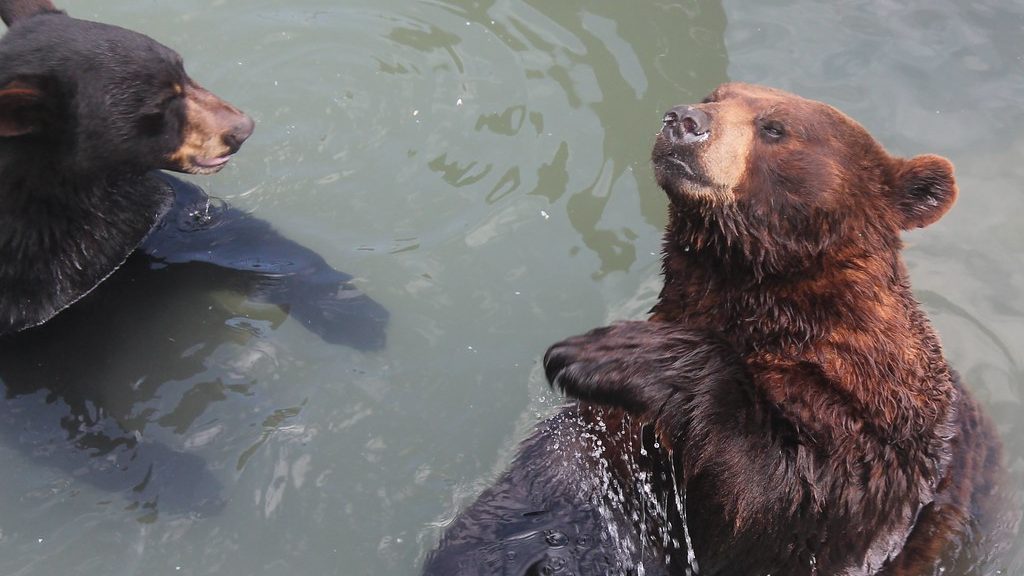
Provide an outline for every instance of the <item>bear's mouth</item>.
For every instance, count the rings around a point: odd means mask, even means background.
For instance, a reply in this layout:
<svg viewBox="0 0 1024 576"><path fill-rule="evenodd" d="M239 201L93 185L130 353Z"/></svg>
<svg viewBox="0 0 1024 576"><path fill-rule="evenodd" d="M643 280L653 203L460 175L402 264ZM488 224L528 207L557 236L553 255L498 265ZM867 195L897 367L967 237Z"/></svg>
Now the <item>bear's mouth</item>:
<svg viewBox="0 0 1024 576"><path fill-rule="evenodd" d="M697 173L693 169L689 163L674 153L672 153L664 158L665 161L676 166L681 169L685 178L690 179L698 179Z"/></svg>
<svg viewBox="0 0 1024 576"><path fill-rule="evenodd" d="M704 174L699 171L699 164L689 155L680 155L675 149L661 154L656 154L653 159L656 169L662 172L671 179L686 182L701 187L709 187L713 185Z"/></svg>
<svg viewBox="0 0 1024 576"><path fill-rule="evenodd" d="M230 160L233 154L222 155L224 156L212 157L192 156L190 160L191 168L190 172L194 174L200 174L204 175L219 172Z"/></svg>
<svg viewBox="0 0 1024 576"><path fill-rule="evenodd" d="M651 157L656 179L659 185L672 195L682 194L686 196L706 197L709 193L717 194L720 190L704 171L704 166L701 160L703 147L696 147L684 144L678 140L674 141L661 130L656 137Z"/></svg>

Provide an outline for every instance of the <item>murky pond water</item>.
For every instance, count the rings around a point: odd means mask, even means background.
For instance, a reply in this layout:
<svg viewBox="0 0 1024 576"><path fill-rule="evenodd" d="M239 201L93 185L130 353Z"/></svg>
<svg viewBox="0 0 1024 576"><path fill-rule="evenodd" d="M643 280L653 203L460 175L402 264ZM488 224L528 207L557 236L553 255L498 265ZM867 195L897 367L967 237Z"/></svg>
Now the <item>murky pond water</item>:
<svg viewBox="0 0 1024 576"><path fill-rule="evenodd" d="M386 348L367 352L325 342L273 307L185 284L158 290L151 303L90 344L88 357L68 349L52 381L9 383L0 416L0 575L415 574L438 529L506 464L518 440L560 400L544 386L537 361L549 343L610 320L642 316L657 293L659 239L666 203L647 166L650 142L665 108L696 100L725 79L766 83L830 102L858 119L896 154L941 153L956 162L961 191L958 207L937 225L909 235L906 256L918 294L942 334L948 355L998 422L1016 483L1024 472L1024 104L1024 2L947 0L810 2L806 0L642 1L249 0L81 0L64 4L74 15L142 30L182 52L192 77L254 115L259 128L229 169L196 182L316 250L392 313ZM983 573L1024 574L1024 545L1017 544Z"/></svg>

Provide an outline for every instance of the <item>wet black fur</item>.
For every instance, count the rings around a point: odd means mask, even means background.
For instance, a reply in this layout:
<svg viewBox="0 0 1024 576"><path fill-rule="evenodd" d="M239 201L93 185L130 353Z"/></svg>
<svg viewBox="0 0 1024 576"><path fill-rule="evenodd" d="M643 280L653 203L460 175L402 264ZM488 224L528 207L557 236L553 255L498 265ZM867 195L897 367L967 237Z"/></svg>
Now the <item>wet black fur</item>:
<svg viewBox="0 0 1024 576"><path fill-rule="evenodd" d="M348 284L349 275L333 270L320 256L276 234L266 223L235 210L223 211L217 226L184 232L176 223L190 217L182 211L206 202L203 192L154 173L182 143L186 105L173 88L188 79L178 54L144 35L114 26L74 19L62 13L47 11L15 21L0 42L0 88L11 85L30 87L43 95L23 111L35 128L28 134L0 139L0 287L0 335L41 324L98 286L146 239L142 251L163 263L198 261L232 271L232 283L244 291L258 290L257 297L292 308L306 326L327 340L369 348L381 346L388 312ZM0 2L0 14L24 13L31 2ZM289 265L273 269L257 264L270 258Z"/></svg>
<svg viewBox="0 0 1024 576"><path fill-rule="evenodd" d="M157 397L167 379L184 382L208 370L212 357L224 342L256 337L279 320L260 318L213 306L209 294L230 289L252 300L278 305L324 341L366 350L384 346L388 311L353 286L351 276L332 268L320 255L280 235L268 223L207 196L200 188L160 172L167 154L181 147L186 108L172 87L187 80L179 55L148 37L117 27L73 19L37 0L0 0L0 17L12 25L0 42L0 91L11 85L40 93L12 118L32 126L27 134L0 138L0 381L7 397L0 405L0 440L9 441L43 465L61 469L79 481L124 494L144 514L167 513L215 513L223 503L222 489L202 459L138 437L140 407ZM197 415L224 396L214 381L187 398ZM166 326L159 320L170 302L187 322ZM128 351L139 353L137 358L117 357Z"/></svg>
<svg viewBox="0 0 1024 576"><path fill-rule="evenodd" d="M585 402L567 407L544 423L523 443L508 470L448 526L437 549L430 554L424 567L424 576L466 576L483 574L529 576L554 574L667 576L681 574L688 564L686 544L681 539L685 495L678 495L672 455L658 441L684 431L637 425L624 413L594 407L598 404L626 408L646 421L663 421L659 416L686 412L713 434L691 429L690 434L748 441L732 433L737 430L737 412L749 399L750 391L739 384L745 377L727 343L708 333L669 328L649 322L627 322L597 329L554 345L544 359L548 379ZM773 441L755 434L748 440L757 444ZM551 535L565 536L553 542Z"/></svg>

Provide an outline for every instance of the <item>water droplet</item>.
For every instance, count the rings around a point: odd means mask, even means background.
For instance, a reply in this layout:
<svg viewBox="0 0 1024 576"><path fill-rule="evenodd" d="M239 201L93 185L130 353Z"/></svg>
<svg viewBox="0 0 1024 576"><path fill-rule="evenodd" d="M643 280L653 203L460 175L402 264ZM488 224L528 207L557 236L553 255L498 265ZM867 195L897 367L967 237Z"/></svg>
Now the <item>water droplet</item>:
<svg viewBox="0 0 1024 576"><path fill-rule="evenodd" d="M545 540L550 547L565 547L568 543L568 537L562 532L554 530L550 530L545 533Z"/></svg>

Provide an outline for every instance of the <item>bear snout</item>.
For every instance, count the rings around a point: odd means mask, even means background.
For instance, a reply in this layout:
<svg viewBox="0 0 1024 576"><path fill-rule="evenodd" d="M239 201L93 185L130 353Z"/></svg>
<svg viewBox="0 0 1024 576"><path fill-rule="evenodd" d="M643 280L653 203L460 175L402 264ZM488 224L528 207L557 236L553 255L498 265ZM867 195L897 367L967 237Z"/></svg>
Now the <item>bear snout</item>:
<svg viewBox="0 0 1024 576"><path fill-rule="evenodd" d="M228 130L222 137L224 144L230 149L230 153L233 154L238 151L243 143L250 137L254 130L255 126L254 120L242 112L237 122L232 126Z"/></svg>
<svg viewBox="0 0 1024 576"><path fill-rule="evenodd" d="M239 149L245 140L252 135L255 125L253 119L243 112L192 81L184 88L185 102L185 122L182 128L181 146L170 155L168 169L195 174L210 174L220 170Z"/></svg>
<svg viewBox="0 0 1024 576"><path fill-rule="evenodd" d="M711 119L704 111L688 105L674 107L666 113L663 119L663 125L662 132L667 139L674 144L690 144L706 140L710 131Z"/></svg>

